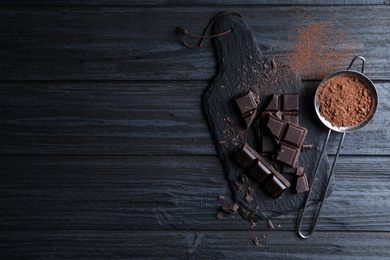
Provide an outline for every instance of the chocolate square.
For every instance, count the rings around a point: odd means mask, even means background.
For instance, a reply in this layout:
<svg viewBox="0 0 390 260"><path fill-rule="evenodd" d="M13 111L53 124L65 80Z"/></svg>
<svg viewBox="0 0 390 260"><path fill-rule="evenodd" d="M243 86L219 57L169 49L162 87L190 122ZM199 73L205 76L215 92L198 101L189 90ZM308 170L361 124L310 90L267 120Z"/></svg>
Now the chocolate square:
<svg viewBox="0 0 390 260"><path fill-rule="evenodd" d="M265 111L270 112L276 112L280 110L280 104L281 98L280 100L280 95L273 94L272 98L270 102L266 108Z"/></svg>
<svg viewBox="0 0 390 260"><path fill-rule="evenodd" d="M274 135L277 140L280 140L282 136L286 123L285 121L280 119L275 116L270 114L268 120L267 125L272 134Z"/></svg>
<svg viewBox="0 0 390 260"><path fill-rule="evenodd" d="M300 152L300 148L298 148L288 145L289 144L280 143L280 149L277 154L275 158L277 160L288 165L289 165L294 168L298 167L298 160Z"/></svg>
<svg viewBox="0 0 390 260"><path fill-rule="evenodd" d="M299 148L301 147L305 138L307 133L307 129L291 123L288 123L285 129L284 134L282 140L284 142L286 142Z"/></svg>
<svg viewBox="0 0 390 260"><path fill-rule="evenodd" d="M264 184L264 188L275 198L277 198L281 196L286 190L287 188L283 183L283 182L279 180L279 179L275 174L269 181Z"/></svg>
<svg viewBox="0 0 390 260"><path fill-rule="evenodd" d="M297 177L296 185L295 189L296 193L300 193L302 192L309 191L310 187L309 189L308 181L306 176L307 175L303 173L302 175Z"/></svg>
<svg viewBox="0 0 390 260"><path fill-rule="evenodd" d="M243 94L235 98L235 100L241 113L241 114L243 117L247 117L248 115L253 114L253 111L256 110L257 106L257 104L251 91L248 91Z"/></svg>
<svg viewBox="0 0 390 260"><path fill-rule="evenodd" d="M282 119L290 123L297 124L295 125L299 125L299 115L293 114L283 114Z"/></svg>
<svg viewBox="0 0 390 260"><path fill-rule="evenodd" d="M269 136L261 136L261 153L264 154L270 154L274 153L277 149L277 145L273 137Z"/></svg>
<svg viewBox="0 0 390 260"><path fill-rule="evenodd" d="M250 151L249 146L250 145L246 144L236 153L235 157L238 162L246 169L248 169L254 165L257 161L257 159L255 155Z"/></svg>
<svg viewBox="0 0 390 260"><path fill-rule="evenodd" d="M283 97L283 110L286 111L291 111L298 112L299 110L299 95L295 94L284 94Z"/></svg>
<svg viewBox="0 0 390 260"><path fill-rule="evenodd" d="M250 169L250 174L261 184L265 181L272 177L273 174L272 173L270 169L260 161L257 161L257 164Z"/></svg>

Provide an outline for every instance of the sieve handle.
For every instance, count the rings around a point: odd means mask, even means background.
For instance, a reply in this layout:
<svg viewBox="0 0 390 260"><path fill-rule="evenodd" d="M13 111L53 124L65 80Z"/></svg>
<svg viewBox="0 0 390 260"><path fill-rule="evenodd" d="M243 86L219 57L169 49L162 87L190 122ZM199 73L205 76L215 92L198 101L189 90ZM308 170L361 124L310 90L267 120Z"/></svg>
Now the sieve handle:
<svg viewBox="0 0 390 260"><path fill-rule="evenodd" d="M364 57L360 56L355 56L352 60L348 68L347 69L347 70L351 70L350 69L355 61L355 60L360 59L362 60L362 64L361 71L362 75L364 72L365 61Z"/></svg>
<svg viewBox="0 0 390 260"><path fill-rule="evenodd" d="M297 232L300 237L305 239L310 237L313 233L316 227L323 204L333 173L341 148L346 132L343 133L341 138L335 158L329 175L328 180L325 187L325 191L323 192L319 203L320 203L318 210L315 216L314 222L312 225L311 229L307 235L304 235L301 230L301 226L303 221L304 216L310 196L311 193L313 188L313 185L316 180L316 176L325 150L331 133L331 129L329 129L328 133L323 146L315 171L310 188L299 219Z"/></svg>

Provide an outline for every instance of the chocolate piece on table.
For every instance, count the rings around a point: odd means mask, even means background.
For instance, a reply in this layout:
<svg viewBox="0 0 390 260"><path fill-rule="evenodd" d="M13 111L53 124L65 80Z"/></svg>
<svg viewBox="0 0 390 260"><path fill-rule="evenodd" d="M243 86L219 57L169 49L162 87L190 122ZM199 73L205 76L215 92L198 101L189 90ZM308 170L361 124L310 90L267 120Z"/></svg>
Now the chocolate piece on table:
<svg viewBox="0 0 390 260"><path fill-rule="evenodd" d="M296 185L295 189L297 194L298 193L304 192L309 190L308 181L305 173L301 174L303 175L297 177Z"/></svg>
<svg viewBox="0 0 390 260"><path fill-rule="evenodd" d="M291 123L287 123L283 136L281 141L288 143L295 146L296 147L300 148L302 145L307 133L307 129Z"/></svg>
<svg viewBox="0 0 390 260"><path fill-rule="evenodd" d="M235 155L236 160L247 170L255 164L256 164L257 160L256 156L252 153L250 146L247 144L245 144Z"/></svg>
<svg viewBox="0 0 390 260"><path fill-rule="evenodd" d="M258 105L255 100L253 94L253 92L249 91L248 91L235 98L235 101L237 105L246 124L246 128L250 128L249 127L253 122L256 116L257 105Z"/></svg>
<svg viewBox="0 0 390 260"><path fill-rule="evenodd" d="M285 192L287 188L281 180L275 175L269 180L269 181L264 184L264 188L275 198L277 198L279 197Z"/></svg>
<svg viewBox="0 0 390 260"><path fill-rule="evenodd" d="M284 131L286 124L287 123L283 120L282 120L271 114L270 113L268 120L267 125L269 129L273 135L277 140L280 140Z"/></svg>
<svg viewBox="0 0 390 260"><path fill-rule="evenodd" d="M298 112L299 110L299 95L297 94L284 94L283 97L283 111L287 111Z"/></svg>
<svg viewBox="0 0 390 260"><path fill-rule="evenodd" d="M275 158L278 161L286 164L289 165L294 168L298 167L298 160L300 152L300 148L294 147L290 145L284 143L280 143L280 149L277 154Z"/></svg>

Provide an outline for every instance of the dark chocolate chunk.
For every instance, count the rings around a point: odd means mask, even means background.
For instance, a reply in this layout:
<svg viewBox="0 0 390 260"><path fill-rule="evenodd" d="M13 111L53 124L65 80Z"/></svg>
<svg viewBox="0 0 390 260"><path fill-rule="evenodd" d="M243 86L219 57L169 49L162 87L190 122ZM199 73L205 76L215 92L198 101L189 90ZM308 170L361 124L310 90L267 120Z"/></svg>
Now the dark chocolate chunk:
<svg viewBox="0 0 390 260"><path fill-rule="evenodd" d="M296 176L302 176L304 173L304 168L302 167L297 167L296 172Z"/></svg>
<svg viewBox="0 0 390 260"><path fill-rule="evenodd" d="M297 177L296 186L296 193L299 193L304 192L309 190L308 181L305 173L301 174L303 175Z"/></svg>
<svg viewBox="0 0 390 260"><path fill-rule="evenodd" d="M299 110L299 95L295 94L284 94L283 97L283 111L289 111L298 112Z"/></svg>
<svg viewBox="0 0 390 260"><path fill-rule="evenodd" d="M300 148L302 145L307 133L307 129L291 123L287 123L287 125L284 132L283 137L281 141L288 143L295 146L296 147Z"/></svg>
<svg viewBox="0 0 390 260"><path fill-rule="evenodd" d="M286 121L294 124L299 125L299 115L291 114L283 114L282 119Z"/></svg>
<svg viewBox="0 0 390 260"><path fill-rule="evenodd" d="M280 110L281 109L280 102L280 95L273 94L272 98L270 102L266 108L265 111L270 112L276 112Z"/></svg>
<svg viewBox="0 0 390 260"><path fill-rule="evenodd" d="M291 167L296 168L298 165L298 160L300 152L300 148L294 147L284 143L280 143L280 149L277 154L275 158L277 160L280 162L284 163L291 166Z"/></svg>
<svg viewBox="0 0 390 260"><path fill-rule="evenodd" d="M281 168L280 172L285 173L290 173L295 174L297 169L289 165L283 164L281 164L280 168Z"/></svg>
<svg viewBox="0 0 390 260"><path fill-rule="evenodd" d="M246 143L239 151L236 155L237 160L243 165L251 165L254 160L256 163L249 171L251 175L259 181L259 183L264 184L264 186L268 186L270 187L265 187L275 198L280 197L284 192L290 185L289 181L282 176L265 158L260 155L252 148ZM251 159L255 158L257 159L253 160Z"/></svg>
<svg viewBox="0 0 390 260"><path fill-rule="evenodd" d="M267 224L269 228L269 230L273 230L274 228L274 226L271 220L269 218L267 221Z"/></svg>
<svg viewBox="0 0 390 260"><path fill-rule="evenodd" d="M271 170L260 161L258 161L256 165L249 170L250 174L261 184L265 181L266 181L272 177L272 173Z"/></svg>
<svg viewBox="0 0 390 260"><path fill-rule="evenodd" d="M319 148L313 145L302 145L301 150L301 152L304 152L310 150L315 150L313 149L318 150L319 150Z"/></svg>
<svg viewBox="0 0 390 260"><path fill-rule="evenodd" d="M253 92L249 91L248 91L243 94L235 98L236 103L246 124L246 128L250 128L249 127L253 122L256 116L257 104L253 95Z"/></svg>
<svg viewBox="0 0 390 260"><path fill-rule="evenodd" d="M253 166L256 162L257 160L256 156L252 153L248 144L246 144L236 153L235 157L238 162L246 169L248 169Z"/></svg>
<svg viewBox="0 0 390 260"><path fill-rule="evenodd" d="M238 209L238 205L235 203L229 203L231 204L227 204L223 206L222 205L222 210L228 213L235 213Z"/></svg>
<svg viewBox="0 0 390 260"><path fill-rule="evenodd" d="M261 136L261 153L265 155L274 153L277 149L277 144L274 139L273 137L269 136Z"/></svg>
<svg viewBox="0 0 390 260"><path fill-rule="evenodd" d="M286 191L287 187L275 174L269 181L264 184L264 188L275 198L278 198Z"/></svg>
<svg viewBox="0 0 390 260"><path fill-rule="evenodd" d="M286 127L286 123L285 121L280 119L275 116L270 114L269 117L267 124L267 125L269 129L273 135L277 140L281 139L282 135L284 131L285 125Z"/></svg>

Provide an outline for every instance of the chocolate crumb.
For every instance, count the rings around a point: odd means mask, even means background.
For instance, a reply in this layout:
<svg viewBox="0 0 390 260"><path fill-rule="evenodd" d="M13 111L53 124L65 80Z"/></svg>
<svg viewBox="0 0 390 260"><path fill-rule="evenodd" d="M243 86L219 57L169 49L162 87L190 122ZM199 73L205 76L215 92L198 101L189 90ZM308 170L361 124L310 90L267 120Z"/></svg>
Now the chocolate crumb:
<svg viewBox="0 0 390 260"><path fill-rule="evenodd" d="M193 138L192 141L196 142L198 140L195 138Z"/></svg>
<svg viewBox="0 0 390 260"><path fill-rule="evenodd" d="M249 180L247 176L246 175L242 175L241 178L241 182L244 183L249 183Z"/></svg>
<svg viewBox="0 0 390 260"><path fill-rule="evenodd" d="M228 213L235 213L238 209L238 205L235 203L231 203L227 204L223 206L222 205L222 210Z"/></svg>
<svg viewBox="0 0 390 260"><path fill-rule="evenodd" d="M216 217L218 220L222 220L223 218L223 211L222 213L221 211L217 213Z"/></svg>
<svg viewBox="0 0 390 260"><path fill-rule="evenodd" d="M259 242L257 237L253 235L251 239L252 239L252 240L255 245L259 245Z"/></svg>
<svg viewBox="0 0 390 260"><path fill-rule="evenodd" d="M266 235L263 235L262 238L265 239L266 237Z"/></svg>
<svg viewBox="0 0 390 260"><path fill-rule="evenodd" d="M279 223L277 226L277 228L281 228L282 227Z"/></svg>
<svg viewBox="0 0 390 260"><path fill-rule="evenodd" d="M301 150L301 152L304 152L310 150L315 150L313 149L318 150L319 150L319 148L313 145L302 145Z"/></svg>
<svg viewBox="0 0 390 260"><path fill-rule="evenodd" d="M225 199L225 196L221 195L218 197L218 201L219 199L220 201Z"/></svg>
<svg viewBox="0 0 390 260"><path fill-rule="evenodd" d="M252 194L246 193L245 198L245 200L249 203L253 201L254 200L252 196L250 195Z"/></svg>
<svg viewBox="0 0 390 260"><path fill-rule="evenodd" d="M252 220L251 219L251 224L250 228L253 229L256 225L256 223Z"/></svg>
<svg viewBox="0 0 390 260"><path fill-rule="evenodd" d="M241 192L244 190L244 184L242 184L240 183L236 181L234 182L238 190Z"/></svg>
<svg viewBox="0 0 390 260"><path fill-rule="evenodd" d="M269 230L273 230L274 228L274 226L271 220L269 218L267 221L267 224L269 228Z"/></svg>

